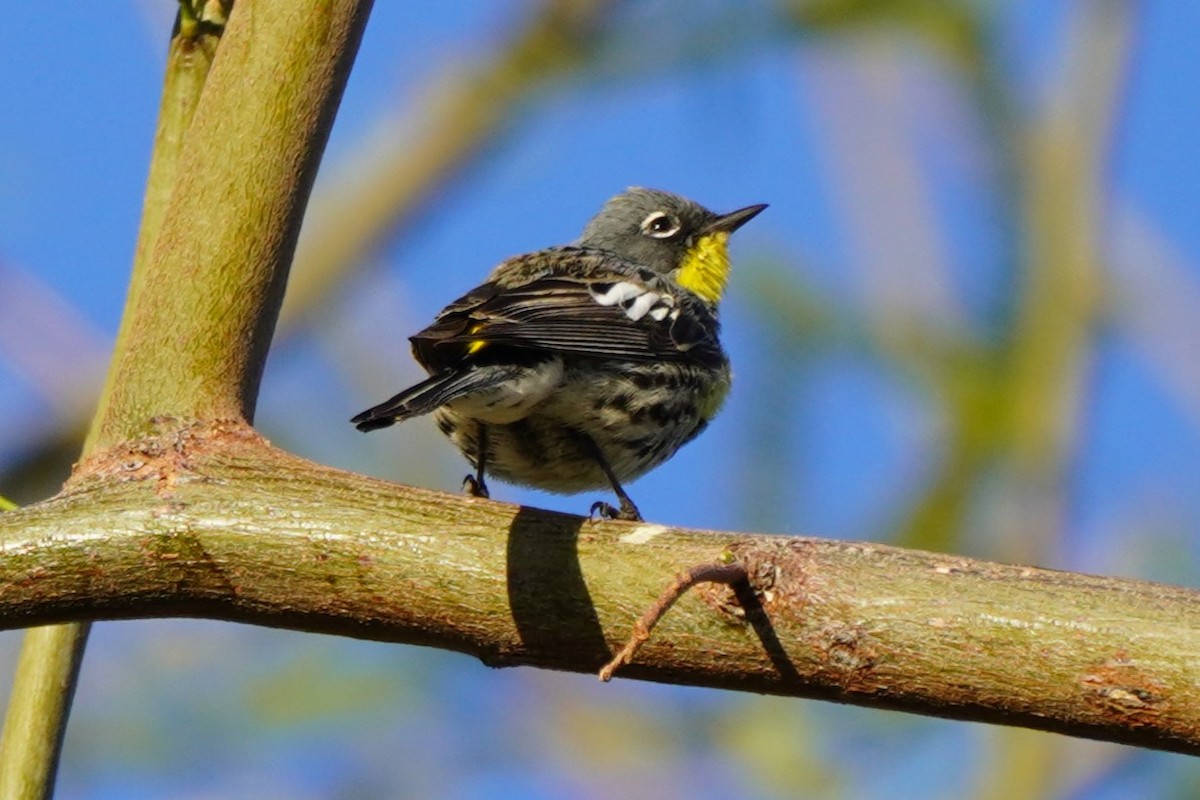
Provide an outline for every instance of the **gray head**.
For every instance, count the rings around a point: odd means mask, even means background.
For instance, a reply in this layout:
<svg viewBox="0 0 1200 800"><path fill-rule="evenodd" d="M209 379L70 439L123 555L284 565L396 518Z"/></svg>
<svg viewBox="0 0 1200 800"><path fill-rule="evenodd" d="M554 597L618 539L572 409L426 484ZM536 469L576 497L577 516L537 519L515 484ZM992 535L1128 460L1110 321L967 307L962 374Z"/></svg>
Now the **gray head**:
<svg viewBox="0 0 1200 800"><path fill-rule="evenodd" d="M634 187L612 198L586 226L577 244L608 250L628 260L649 267L670 277L710 302L718 301L724 287L729 267L725 244L729 235L764 209L767 205L754 205L723 215L719 215L686 198L663 191Z"/></svg>

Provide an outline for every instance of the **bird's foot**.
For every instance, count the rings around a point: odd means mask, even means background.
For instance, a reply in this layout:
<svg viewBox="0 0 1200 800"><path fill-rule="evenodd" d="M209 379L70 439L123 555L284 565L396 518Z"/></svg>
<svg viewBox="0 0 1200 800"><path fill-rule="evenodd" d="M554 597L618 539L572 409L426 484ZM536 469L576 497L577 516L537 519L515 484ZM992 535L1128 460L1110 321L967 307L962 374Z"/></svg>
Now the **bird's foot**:
<svg viewBox="0 0 1200 800"><path fill-rule="evenodd" d="M490 494L486 484L482 478L478 478L474 475L467 475L463 481L463 491L469 496L488 499Z"/></svg>
<svg viewBox="0 0 1200 800"><path fill-rule="evenodd" d="M590 506L589 517L595 520L620 520L640 522L644 521L639 511L632 501L627 498L622 498L619 509L604 501L597 501Z"/></svg>

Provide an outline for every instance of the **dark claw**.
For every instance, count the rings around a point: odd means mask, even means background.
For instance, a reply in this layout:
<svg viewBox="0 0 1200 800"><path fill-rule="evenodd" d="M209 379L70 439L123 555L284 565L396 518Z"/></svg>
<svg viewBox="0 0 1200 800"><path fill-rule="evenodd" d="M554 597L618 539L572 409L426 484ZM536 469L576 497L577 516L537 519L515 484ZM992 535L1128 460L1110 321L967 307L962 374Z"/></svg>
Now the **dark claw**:
<svg viewBox="0 0 1200 800"><path fill-rule="evenodd" d="M485 483L481 480L477 480L474 475L467 475L463 481L463 491L470 496L487 499L491 496Z"/></svg>
<svg viewBox="0 0 1200 800"><path fill-rule="evenodd" d="M615 519L618 512L616 508L604 501L597 501L592 504L589 510L589 519L595 520L608 519Z"/></svg>
<svg viewBox="0 0 1200 800"><path fill-rule="evenodd" d="M589 518L605 520L619 520L640 522L644 520L635 505L630 501L623 499L619 509L604 501L598 501L592 504L589 511Z"/></svg>

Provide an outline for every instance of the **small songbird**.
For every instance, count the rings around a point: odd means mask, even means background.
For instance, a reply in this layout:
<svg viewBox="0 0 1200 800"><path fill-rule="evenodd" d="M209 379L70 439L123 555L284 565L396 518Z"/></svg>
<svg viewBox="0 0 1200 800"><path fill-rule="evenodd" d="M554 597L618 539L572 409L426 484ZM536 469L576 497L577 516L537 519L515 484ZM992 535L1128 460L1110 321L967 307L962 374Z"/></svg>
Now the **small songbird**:
<svg viewBox="0 0 1200 800"><path fill-rule="evenodd" d="M705 428L727 396L731 379L729 362L720 342L717 308L729 275L728 236L767 207L755 204L720 216L683 197L657 190L633 188L612 198L587 225L577 242L510 258L495 268L485 282L445 308L428 327L411 338L414 355L431 377L351 419L360 431L370 431L431 412L439 429L461 450L476 471L464 481L468 493L487 498L486 477L560 493L573 493L611 486L620 508L598 501L591 511L607 518L641 520L639 511L621 485L664 462Z"/></svg>

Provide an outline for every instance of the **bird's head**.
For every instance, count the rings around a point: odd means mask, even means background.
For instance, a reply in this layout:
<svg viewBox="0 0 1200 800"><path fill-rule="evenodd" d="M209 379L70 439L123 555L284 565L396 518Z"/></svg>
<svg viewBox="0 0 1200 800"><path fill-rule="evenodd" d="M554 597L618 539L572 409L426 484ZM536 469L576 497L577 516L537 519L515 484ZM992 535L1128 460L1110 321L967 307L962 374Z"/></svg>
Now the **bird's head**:
<svg viewBox="0 0 1200 800"><path fill-rule="evenodd" d="M768 206L764 204L749 206L720 216L688 199L664 191L641 188L631 188L609 200L597 215L590 220L576 244L607 250L635 263L651 268L710 303L716 304L723 293L729 275L728 238L732 233Z"/></svg>

